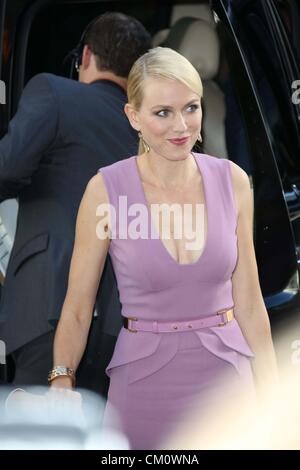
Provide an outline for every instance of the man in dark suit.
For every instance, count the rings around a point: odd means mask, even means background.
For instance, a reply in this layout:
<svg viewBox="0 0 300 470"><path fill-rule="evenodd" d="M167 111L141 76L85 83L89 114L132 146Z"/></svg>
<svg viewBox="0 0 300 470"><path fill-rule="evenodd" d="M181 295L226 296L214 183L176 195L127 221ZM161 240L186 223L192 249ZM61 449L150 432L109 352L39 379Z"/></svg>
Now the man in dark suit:
<svg viewBox="0 0 300 470"><path fill-rule="evenodd" d="M89 25L81 40L78 62L79 82L49 74L40 74L31 79L23 91L16 115L10 123L8 133L0 142L0 202L10 198L18 198L19 206L16 235L8 267L0 304L0 339L5 342L7 351L15 365L14 384L46 384L48 371L52 368L52 348L54 333L66 292L69 268L73 245L77 210L87 183L99 168L135 154L137 150L137 136L129 124L123 110L126 100L126 78L134 61L151 47L149 34L137 20L119 13L106 13L95 20ZM93 318L88 347L77 374L77 385L99 391L105 397L108 387L108 379L103 372L112 354L116 337L121 326L120 306L116 284L109 257L101 281L96 304L97 315Z"/></svg>

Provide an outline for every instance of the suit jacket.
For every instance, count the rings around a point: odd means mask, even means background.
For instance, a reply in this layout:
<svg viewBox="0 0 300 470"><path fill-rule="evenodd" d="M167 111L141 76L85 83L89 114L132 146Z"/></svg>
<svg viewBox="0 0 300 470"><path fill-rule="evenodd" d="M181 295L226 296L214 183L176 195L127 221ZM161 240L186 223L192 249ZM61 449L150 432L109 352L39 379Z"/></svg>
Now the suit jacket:
<svg viewBox="0 0 300 470"><path fill-rule="evenodd" d="M0 304L0 338L6 342L7 353L11 352L51 329L59 317L66 292L69 269L73 246L78 207L87 183L98 169L137 152L137 135L131 127L123 110L127 99L124 90L112 82L105 80L99 80L89 85L49 74L39 74L30 80L23 91L16 115L10 123L8 133L0 142L0 202L9 198L18 198L19 206L16 234ZM109 256L104 269L97 300L97 309L100 316L100 328L106 333L117 335L121 326L120 306L115 278Z"/></svg>

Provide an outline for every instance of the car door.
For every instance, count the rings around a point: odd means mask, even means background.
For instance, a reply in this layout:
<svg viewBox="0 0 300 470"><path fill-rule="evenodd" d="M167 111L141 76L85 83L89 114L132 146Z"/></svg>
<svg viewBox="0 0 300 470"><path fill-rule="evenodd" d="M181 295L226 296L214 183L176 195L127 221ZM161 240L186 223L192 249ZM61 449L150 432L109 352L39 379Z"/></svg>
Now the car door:
<svg viewBox="0 0 300 470"><path fill-rule="evenodd" d="M250 145L253 175L255 210L255 245L261 285L265 301L271 315L271 319L275 319L276 314L281 308L286 312L289 307L298 303L299 292L298 259L296 247L295 232L292 226L292 217L287 201L287 193L294 190L286 182L287 165L291 163L290 155L298 153L299 145L297 114L291 103L291 81L297 69L287 71L288 51L287 44L282 41L273 3L257 1L248 2L238 1L213 2L214 8L222 20L224 41L229 52L228 56L243 115L246 123ZM280 119L283 123L290 149L287 155L276 135ZM299 175L298 163L295 158L289 173L294 176ZM284 68L285 75L281 74Z"/></svg>

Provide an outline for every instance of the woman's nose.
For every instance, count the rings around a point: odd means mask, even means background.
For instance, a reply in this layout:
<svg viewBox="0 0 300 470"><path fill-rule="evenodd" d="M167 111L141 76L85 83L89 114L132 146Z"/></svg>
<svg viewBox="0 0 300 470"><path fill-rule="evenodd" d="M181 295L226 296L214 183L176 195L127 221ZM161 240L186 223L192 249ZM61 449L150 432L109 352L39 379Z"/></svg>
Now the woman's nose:
<svg viewBox="0 0 300 470"><path fill-rule="evenodd" d="M184 117L181 113L177 113L175 117L174 127L174 131L181 131L181 132L186 130L187 129L187 125Z"/></svg>

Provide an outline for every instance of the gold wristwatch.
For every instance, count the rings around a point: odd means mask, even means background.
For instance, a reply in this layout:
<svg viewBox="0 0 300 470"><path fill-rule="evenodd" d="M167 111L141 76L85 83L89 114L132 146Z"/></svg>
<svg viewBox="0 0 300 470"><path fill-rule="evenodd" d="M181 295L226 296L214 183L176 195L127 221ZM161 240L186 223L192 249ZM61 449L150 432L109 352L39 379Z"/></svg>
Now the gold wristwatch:
<svg viewBox="0 0 300 470"><path fill-rule="evenodd" d="M49 372L48 377L48 381L49 385L55 378L62 376L67 376L71 378L72 380L72 385L74 388L75 384L75 373L74 369L66 367L67 366L56 366Z"/></svg>

